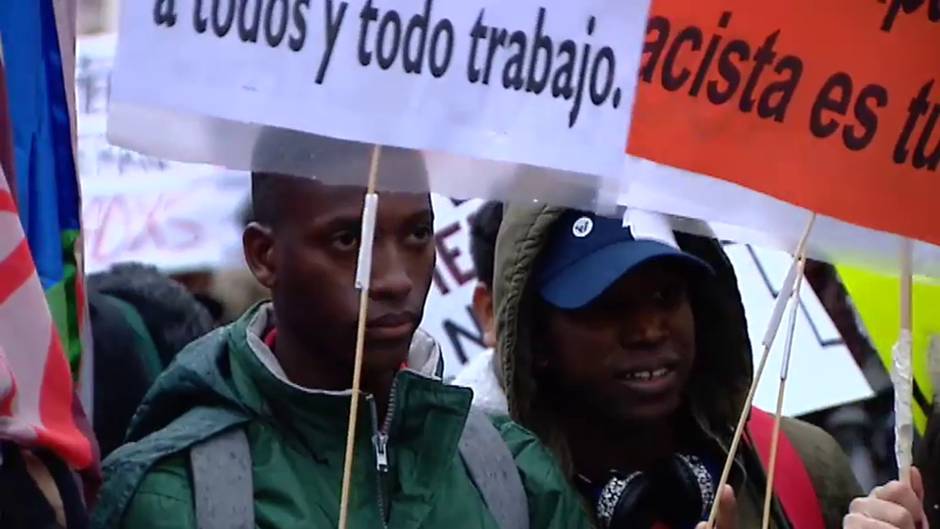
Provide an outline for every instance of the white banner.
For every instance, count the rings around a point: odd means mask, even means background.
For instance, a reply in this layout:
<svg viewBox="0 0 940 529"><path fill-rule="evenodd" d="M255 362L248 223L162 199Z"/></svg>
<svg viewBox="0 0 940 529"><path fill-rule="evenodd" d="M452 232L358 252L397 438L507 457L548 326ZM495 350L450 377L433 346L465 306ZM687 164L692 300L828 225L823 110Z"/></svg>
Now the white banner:
<svg viewBox="0 0 940 529"><path fill-rule="evenodd" d="M792 252L804 231L811 212L803 208L727 181L628 156L624 166L619 204L691 219L706 220L708 232L722 239ZM819 260L897 274L902 237L859 226L834 218L819 215L807 244L808 256ZM940 277L940 247L919 241L913 241L914 274ZM700 234L703 223L689 222L678 228ZM879 215L879 211L872 211L871 215Z"/></svg>
<svg viewBox="0 0 940 529"><path fill-rule="evenodd" d="M303 166L258 150L273 127L339 139L396 146L433 153L430 188L454 196L516 196L593 204L606 176L616 180L621 170L635 87L648 1L589 0L544 2L533 0L364 0L311 2L304 0L129 0L123 2L109 131L112 142L140 152L175 160L212 163L234 168L303 172ZM480 166L459 163L471 159L481 160ZM288 139L273 148L282 151Z"/></svg>

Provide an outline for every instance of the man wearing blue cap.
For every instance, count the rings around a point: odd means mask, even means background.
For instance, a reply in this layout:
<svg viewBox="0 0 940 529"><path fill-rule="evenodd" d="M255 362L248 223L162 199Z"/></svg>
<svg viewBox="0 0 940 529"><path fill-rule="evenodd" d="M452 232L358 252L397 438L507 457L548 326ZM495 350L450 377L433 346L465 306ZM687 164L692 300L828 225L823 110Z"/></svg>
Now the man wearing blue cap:
<svg viewBox="0 0 940 529"><path fill-rule="evenodd" d="M600 528L651 528L690 529L705 518L715 498L720 471L751 380L751 352L742 303L734 271L717 241L673 232L664 218L632 211L624 220L550 207L517 207L507 210L497 243L494 285L498 341L495 371L508 400L508 411L515 420L535 433L549 446L592 507ZM807 423L786 419L780 449L791 459L779 468L771 525L778 528L834 529L840 526L849 504L860 491L843 453L831 437ZM754 436L768 429L752 419L748 438L739 450L730 480L735 492L722 491L723 511L732 518L719 518L719 526L759 527L766 481L760 441Z"/></svg>

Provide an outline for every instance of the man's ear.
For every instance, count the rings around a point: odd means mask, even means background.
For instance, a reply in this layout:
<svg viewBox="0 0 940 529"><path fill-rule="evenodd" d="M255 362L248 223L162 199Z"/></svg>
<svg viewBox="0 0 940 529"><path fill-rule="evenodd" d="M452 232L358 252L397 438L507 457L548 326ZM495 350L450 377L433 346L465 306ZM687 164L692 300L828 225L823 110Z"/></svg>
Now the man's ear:
<svg viewBox="0 0 940 529"><path fill-rule="evenodd" d="M490 348L495 348L497 339L495 325L493 301L491 290L487 284L479 280L474 289L472 301L474 311L481 325L483 332L483 340L486 346Z"/></svg>
<svg viewBox="0 0 940 529"><path fill-rule="evenodd" d="M247 225L243 233L243 249L247 265L259 283L268 289L273 289L276 282L277 272L274 257L274 238L272 229L257 222L253 222Z"/></svg>

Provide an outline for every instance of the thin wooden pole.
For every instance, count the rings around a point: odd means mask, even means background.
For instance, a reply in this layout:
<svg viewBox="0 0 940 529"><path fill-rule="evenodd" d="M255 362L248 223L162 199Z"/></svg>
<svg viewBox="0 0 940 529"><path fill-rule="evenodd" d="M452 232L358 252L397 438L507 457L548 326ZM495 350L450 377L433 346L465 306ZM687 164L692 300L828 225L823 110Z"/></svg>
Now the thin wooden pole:
<svg viewBox="0 0 940 529"><path fill-rule="evenodd" d="M727 483L746 424L757 388L762 375L788 300L792 294L798 269L799 256L804 255L809 237L818 215L812 213L794 252L794 257L791 268L778 296L765 336L762 342L762 353L756 369L737 423L716 491L721 491ZM716 499L711 508L708 520L706 525L707 529L713 529L718 515L720 502Z"/></svg>
<svg viewBox="0 0 940 529"><path fill-rule="evenodd" d="M913 245L910 239L905 238L902 242L900 254L900 327L899 340L893 351L895 371L895 385L896 455L898 462L900 480L905 483L910 483L910 469L912 462L913 420L911 407L913 396L912 340L913 336Z"/></svg>
<svg viewBox="0 0 940 529"><path fill-rule="evenodd" d="M791 301L783 361L781 365L780 378L775 413L770 455L768 465L763 510L762 529L769 529L770 514L777 463L778 448L785 391L788 378L789 367L796 324L800 306L800 293L805 267L805 255L800 257L799 272Z"/></svg>
<svg viewBox="0 0 940 529"><path fill-rule="evenodd" d="M381 149L380 145L375 145L372 152L363 216L362 236L360 242L359 270L357 272L357 286L360 290L360 294L351 400L346 443L338 528L347 529L351 478L353 464L356 426L360 396L360 383L365 337L369 291L369 271L372 257L371 253L375 219L375 208L377 208L377 197L375 193Z"/></svg>

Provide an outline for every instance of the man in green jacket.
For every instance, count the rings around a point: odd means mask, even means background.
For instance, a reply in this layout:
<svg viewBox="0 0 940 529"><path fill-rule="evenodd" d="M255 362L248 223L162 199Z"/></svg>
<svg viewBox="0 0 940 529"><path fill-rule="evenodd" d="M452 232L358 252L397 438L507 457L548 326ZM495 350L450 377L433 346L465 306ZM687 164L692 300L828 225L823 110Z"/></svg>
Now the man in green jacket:
<svg viewBox="0 0 940 529"><path fill-rule="evenodd" d="M512 418L538 435L555 453L568 477L579 486L601 528L649 528L690 529L707 515L751 378L751 347L734 271L717 241L673 232L666 226L630 220L630 229L623 228L623 221L546 205L508 208L497 240L495 289L498 341L495 374L505 392ZM830 436L807 423L785 418L782 433L793 449L795 464L777 468L778 483L790 483L805 468L797 502L780 492L772 507L771 527L838 529L852 499L861 494L844 454ZM737 527L760 527L766 469L749 434L739 450L730 480L736 496Z"/></svg>
<svg viewBox="0 0 940 529"><path fill-rule="evenodd" d="M227 527L277 529L337 527L358 310L358 293L354 287L364 190L354 187L330 187L314 180L273 174L252 174L252 196L257 221L246 228L243 241L246 261L257 279L272 292L273 302L254 307L237 321L191 344L158 380L135 416L126 444L105 463L106 482L93 519L93 527L138 529ZM588 516L549 452L529 433L506 418L474 423L470 391L441 383L441 354L432 340L417 329L434 269L433 215L428 194L383 193L377 216L362 382L364 398L360 407L352 477L349 528L356 529L388 528L551 529L590 527ZM350 144L319 156L311 174L367 173L369 147ZM424 175L423 160L413 152L384 150L379 178L386 182L387 170ZM472 455L488 428L498 435L485 454ZM498 474L501 491L486 482ZM477 443L466 444L467 435L476 435Z"/></svg>

